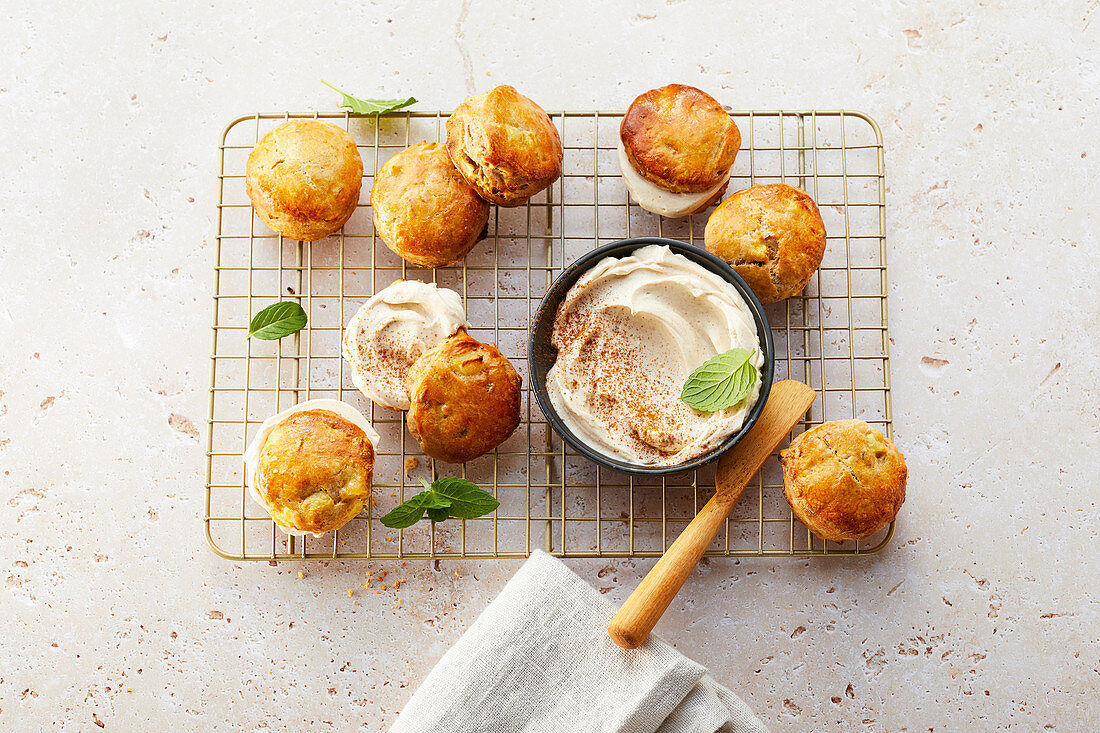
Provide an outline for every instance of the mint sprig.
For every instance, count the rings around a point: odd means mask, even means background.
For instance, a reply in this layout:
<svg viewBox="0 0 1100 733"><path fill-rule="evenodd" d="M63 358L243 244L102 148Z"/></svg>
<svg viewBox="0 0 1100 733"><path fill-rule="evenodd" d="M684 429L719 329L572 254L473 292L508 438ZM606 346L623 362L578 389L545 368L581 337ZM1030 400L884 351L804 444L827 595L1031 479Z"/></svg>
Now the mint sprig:
<svg viewBox="0 0 1100 733"><path fill-rule="evenodd" d="M426 512L430 521L439 522L452 517L466 519L481 517L494 511L499 507L499 501L490 494L471 482L458 478L439 478L430 484L424 478L419 479L425 490L419 493L396 507L380 519L386 527L397 529L407 528L421 520Z"/></svg>
<svg viewBox="0 0 1100 733"><path fill-rule="evenodd" d="M413 97L402 99L361 99L348 94L322 79L322 83L342 95L342 100L339 106L349 109L356 114L373 115L387 114L411 106L418 101Z"/></svg>
<svg viewBox="0 0 1100 733"><path fill-rule="evenodd" d="M680 398L690 407L701 412L714 412L734 406L745 398L751 391L756 382L758 371L749 360L755 352L739 348L734 348L710 359L693 371L685 383Z"/></svg>
<svg viewBox="0 0 1100 733"><path fill-rule="evenodd" d="M299 303L291 301L280 301L262 309L252 318L245 340L253 337L264 340L277 340L301 330L307 323L307 315Z"/></svg>

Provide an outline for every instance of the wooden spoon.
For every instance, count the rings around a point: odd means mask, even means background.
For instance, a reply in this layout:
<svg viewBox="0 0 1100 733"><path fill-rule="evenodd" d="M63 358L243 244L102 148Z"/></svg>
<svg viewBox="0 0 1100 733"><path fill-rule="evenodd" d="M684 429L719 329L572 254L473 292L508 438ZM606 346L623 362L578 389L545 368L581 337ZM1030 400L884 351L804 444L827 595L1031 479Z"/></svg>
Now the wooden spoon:
<svg viewBox="0 0 1100 733"><path fill-rule="evenodd" d="M744 437L720 458L716 472L716 493L669 548L613 617L608 630L613 641L622 648L635 649L644 642L723 525L746 485L812 404L817 394L812 388L795 380L783 380L773 385L766 404L754 426Z"/></svg>

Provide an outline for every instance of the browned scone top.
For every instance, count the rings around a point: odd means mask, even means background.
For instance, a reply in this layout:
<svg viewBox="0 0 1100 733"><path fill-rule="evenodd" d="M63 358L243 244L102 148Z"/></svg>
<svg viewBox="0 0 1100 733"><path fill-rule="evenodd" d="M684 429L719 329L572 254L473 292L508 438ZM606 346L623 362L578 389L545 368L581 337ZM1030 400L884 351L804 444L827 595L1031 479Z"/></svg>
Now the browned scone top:
<svg viewBox="0 0 1100 733"><path fill-rule="evenodd" d="M706 225L704 237L706 249L727 262L745 279L762 303L776 302L801 292L821 263L826 244L826 233L818 207L810 196L798 188L780 183L753 186L734 193L719 205L711 215Z"/></svg>
<svg viewBox="0 0 1100 733"><path fill-rule="evenodd" d="M692 86L670 84L644 93L635 99L626 112L620 126L620 136L630 162L643 177L658 186L676 193L696 193L706 191L717 185L728 176L740 148L741 136L737 126L723 107L711 96Z"/></svg>
<svg viewBox="0 0 1100 733"><path fill-rule="evenodd" d="M485 234L490 207L465 180L455 167L443 146L437 143L420 143L407 148L390 158L377 173L370 195L375 231L389 248L404 259L422 267L441 267L460 261Z"/></svg>
<svg viewBox="0 0 1100 733"><path fill-rule="evenodd" d="M448 119L446 146L452 160L462 175L484 199L505 207L519 206L560 177L564 152L557 130L543 109L510 86L504 85L467 98Z"/></svg>
<svg viewBox="0 0 1100 733"><path fill-rule="evenodd" d="M408 380L411 405L408 415L409 429L428 456L451 463L463 463L489 452L508 438L519 424L521 379L506 357L493 344L484 344L470 337L463 328L441 344L423 353L411 367Z"/></svg>
<svg viewBox="0 0 1100 733"><path fill-rule="evenodd" d="M271 431L260 454L256 476L256 489L264 499L270 514L278 524L296 530L318 534L339 528L360 513L371 492L374 451L372 444L360 428L337 414L324 410L309 410L292 414Z"/></svg>
<svg viewBox="0 0 1100 733"><path fill-rule="evenodd" d="M784 476L784 493L796 517L820 538L837 541L864 539L874 534L894 520L905 498L907 468L902 454L890 440L862 420L839 420L825 423L796 437L788 448L780 453Z"/></svg>
<svg viewBox="0 0 1100 733"><path fill-rule="evenodd" d="M258 216L271 228L292 239L310 241L318 240L340 229L354 211L359 199L363 169L362 161L354 141L347 132L334 125L316 119L289 120L264 135L250 153L246 167L246 191Z"/></svg>

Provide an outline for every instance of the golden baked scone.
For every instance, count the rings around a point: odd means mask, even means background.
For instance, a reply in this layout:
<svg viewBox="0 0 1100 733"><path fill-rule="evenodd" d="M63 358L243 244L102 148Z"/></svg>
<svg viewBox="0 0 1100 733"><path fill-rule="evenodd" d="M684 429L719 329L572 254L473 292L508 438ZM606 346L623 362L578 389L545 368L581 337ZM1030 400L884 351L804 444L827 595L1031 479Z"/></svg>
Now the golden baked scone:
<svg viewBox="0 0 1100 733"><path fill-rule="evenodd" d="M788 448L780 453L784 477L784 492L795 516L820 538L838 541L870 537L894 520L905 498L907 468L902 454L890 440L862 420L839 420L825 423L797 436Z"/></svg>
<svg viewBox="0 0 1100 733"><path fill-rule="evenodd" d="M723 107L713 97L694 87L677 84L670 84L644 93L635 99L626 112L620 126L620 137L630 162L640 175L657 186L676 193L696 193L708 191L728 177L740 147L741 137L738 127ZM725 189L724 185L713 200L718 200Z"/></svg>
<svg viewBox="0 0 1100 733"><path fill-rule="evenodd" d="M428 456L451 463L463 463L489 452L509 437L519 424L521 379L506 357L493 345L478 342L461 329L441 344L423 353L410 368L408 380L411 405L408 415L409 429Z"/></svg>
<svg viewBox="0 0 1100 733"><path fill-rule="evenodd" d="M304 119L287 121L264 135L250 153L246 168L246 191L258 216L272 229L292 239L310 241L321 239L340 229L354 211L359 199L363 170L362 161L352 137L339 127L319 120Z"/></svg>
<svg viewBox="0 0 1100 733"><path fill-rule="evenodd" d="M482 198L504 207L519 206L555 181L561 174L563 151L558 132L544 110L510 86L503 85L466 99L449 118L446 125L446 148L453 162L463 176Z"/></svg>
<svg viewBox="0 0 1100 733"><path fill-rule="evenodd" d="M272 429L260 453L256 469L254 489L276 523L293 530L318 534L339 528L360 513L371 492L372 473L375 457L373 445L361 428L333 412L318 409L293 413Z"/></svg>
<svg viewBox="0 0 1100 733"><path fill-rule="evenodd" d="M443 146L436 143L420 143L407 148L390 158L377 173L370 196L376 233L389 248L405 260L423 267L436 268L460 261L485 234L490 207L465 180L455 167Z"/></svg>
<svg viewBox="0 0 1100 733"><path fill-rule="evenodd" d="M706 249L727 262L745 279L762 303L776 302L801 292L821 263L826 244L826 233L818 207L810 196L798 188L780 183L753 186L733 193L712 213L706 225L704 237Z"/></svg>

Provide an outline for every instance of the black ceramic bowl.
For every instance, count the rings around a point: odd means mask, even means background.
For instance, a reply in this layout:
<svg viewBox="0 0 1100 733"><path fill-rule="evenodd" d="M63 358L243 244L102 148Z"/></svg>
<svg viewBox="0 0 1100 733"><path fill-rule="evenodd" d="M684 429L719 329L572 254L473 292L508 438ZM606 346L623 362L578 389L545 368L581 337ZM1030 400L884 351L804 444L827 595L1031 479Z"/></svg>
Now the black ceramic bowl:
<svg viewBox="0 0 1100 733"><path fill-rule="evenodd" d="M600 465L635 475L657 476L694 469L718 456L740 440L756 422L768 397L774 376L774 349L771 331L762 305L747 284L728 264L703 249L674 240L650 237L643 237L624 240L600 247L584 255L563 271L546 293L533 319L529 336L529 362L531 383L538 405L554 429L576 450ZM560 304L568 291L586 271L606 257L624 258L643 246L654 245L667 245L675 253L682 255L733 284L744 299L754 319L764 358L760 395L741 428L712 451L679 465L655 467L626 463L602 454L585 444L567 428L553 407L546 388L547 373L557 359L557 351L551 344L553 323Z"/></svg>

